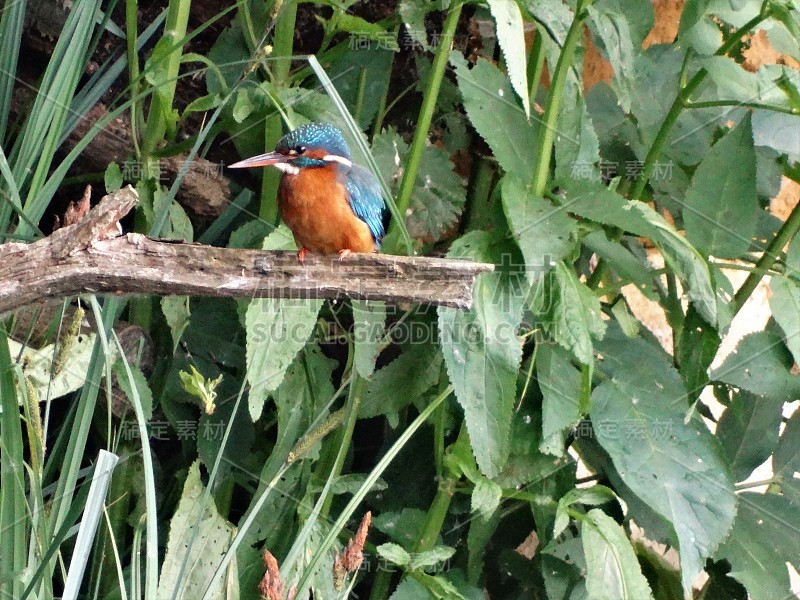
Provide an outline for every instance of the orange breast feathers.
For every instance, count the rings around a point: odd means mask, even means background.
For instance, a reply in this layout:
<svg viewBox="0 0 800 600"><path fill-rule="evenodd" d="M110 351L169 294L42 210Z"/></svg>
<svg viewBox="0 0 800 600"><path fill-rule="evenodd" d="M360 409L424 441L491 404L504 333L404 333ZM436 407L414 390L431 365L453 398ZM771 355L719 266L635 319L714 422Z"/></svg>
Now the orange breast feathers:
<svg viewBox="0 0 800 600"><path fill-rule="evenodd" d="M298 174L283 173L278 193L278 205L282 218L293 233L298 246L312 252L330 254L345 251L368 253L378 249L367 225L355 215L348 202L345 187L338 179L335 165L329 167L309 168L302 169Z"/></svg>

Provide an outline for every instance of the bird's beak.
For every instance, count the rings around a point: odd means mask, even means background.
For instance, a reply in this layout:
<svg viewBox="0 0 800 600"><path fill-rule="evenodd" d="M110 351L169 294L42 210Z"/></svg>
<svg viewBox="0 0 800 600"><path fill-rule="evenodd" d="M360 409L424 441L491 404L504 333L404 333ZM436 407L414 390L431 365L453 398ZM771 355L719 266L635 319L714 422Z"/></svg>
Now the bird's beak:
<svg viewBox="0 0 800 600"><path fill-rule="evenodd" d="M284 164L291 162L296 157L283 154L276 152L269 152L269 153L258 155L235 163L228 166L231 168L245 168Z"/></svg>

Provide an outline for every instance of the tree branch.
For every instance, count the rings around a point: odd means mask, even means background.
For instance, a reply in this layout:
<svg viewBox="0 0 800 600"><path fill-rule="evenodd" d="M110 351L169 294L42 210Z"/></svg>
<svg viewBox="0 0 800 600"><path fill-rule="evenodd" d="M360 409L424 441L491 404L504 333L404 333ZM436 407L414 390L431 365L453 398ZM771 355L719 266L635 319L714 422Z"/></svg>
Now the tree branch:
<svg viewBox="0 0 800 600"><path fill-rule="evenodd" d="M341 260L335 256L308 255L304 264L299 262L295 253L223 248L153 239L140 234L117 235L115 231L118 222L136 203L138 198L134 188L127 187L106 197L78 223L58 230L48 237L31 244L10 243L0 246L0 314L42 299L92 293L179 295L222 297L349 298L419 303L466 308L471 307L473 282L480 273L493 270L493 266L464 260L383 255L351 254Z"/></svg>

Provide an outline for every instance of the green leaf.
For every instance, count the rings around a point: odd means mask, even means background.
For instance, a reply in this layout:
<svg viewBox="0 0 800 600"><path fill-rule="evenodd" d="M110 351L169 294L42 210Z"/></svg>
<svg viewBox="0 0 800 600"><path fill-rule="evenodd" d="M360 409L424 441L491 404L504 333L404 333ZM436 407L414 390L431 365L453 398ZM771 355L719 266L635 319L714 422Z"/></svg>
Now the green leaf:
<svg viewBox="0 0 800 600"><path fill-rule="evenodd" d="M403 567L407 566L410 564L412 557L406 550L397 544L391 543L385 543L378 546L376 549L379 555L386 560L396 565Z"/></svg>
<svg viewBox="0 0 800 600"><path fill-rule="evenodd" d="M384 303L379 301L353 301L352 305L354 325L354 332L355 356L354 361L355 367L360 376L366 379L371 377L375 369L375 362L380 352L385 332L386 308Z"/></svg>
<svg viewBox="0 0 800 600"><path fill-rule="evenodd" d="M682 581L687 593L709 557L728 533L734 518L736 501L732 479L717 442L696 414L686 423L686 394L680 377L663 351L641 340L630 340L621 336L605 339L598 349L604 358L598 367L609 377L593 391L591 415L596 438L610 456L622 480L639 499L671 524L678 540Z"/></svg>
<svg viewBox="0 0 800 600"><path fill-rule="evenodd" d="M742 390L734 393L731 401L719 420L717 427L716 434L728 458L735 481L745 481L754 469L766 461L778 445L780 427L782 419L782 404L774 399L755 395Z"/></svg>
<svg viewBox="0 0 800 600"><path fill-rule="evenodd" d="M428 600L434 598L423 585L410 576L406 576L397 587L390 597L390 600Z"/></svg>
<svg viewBox="0 0 800 600"><path fill-rule="evenodd" d="M544 331L551 338L571 353L584 365L592 365L594 361L592 339L602 339L606 329L605 321L601 317L602 313L599 299L578 277L574 270L562 261L556 264L552 272L535 286L531 309L536 313Z"/></svg>
<svg viewBox="0 0 800 600"><path fill-rule="evenodd" d="M650 238L660 250L668 267L676 273L684 284L700 315L709 323L716 325L718 318L716 291L708 264L696 249L661 216L645 203L627 200L600 184L577 180L562 181L566 192L563 207L567 211L602 224L612 226L635 235Z"/></svg>
<svg viewBox="0 0 800 600"><path fill-rule="evenodd" d="M475 483L471 498L471 509L473 513L478 513L484 518L488 518L498 507L502 498L502 488L496 483L484 477L480 477Z"/></svg>
<svg viewBox="0 0 800 600"><path fill-rule="evenodd" d="M397 9L400 16L412 41L420 46L423 50L427 51L430 49L425 24L425 18L428 13L438 9L437 4L433 2L416 0L401 0Z"/></svg>
<svg viewBox="0 0 800 600"><path fill-rule="evenodd" d="M642 573L635 553L624 531L614 520L599 509L590 510L582 521L581 531L586 564L586 586L589 599L601 600L611 598L652 599L652 593L648 584Z"/></svg>
<svg viewBox="0 0 800 600"><path fill-rule="evenodd" d="M709 382L708 370L717 353L721 343L721 339L716 329L701 319L694 305L690 305L685 317L679 340L677 355L680 372L683 379L691 401L695 401Z"/></svg>
<svg viewBox="0 0 800 600"><path fill-rule="evenodd" d="M153 403L153 399L152 392L148 386L147 379L139 367L134 364L128 364L132 377L142 408L145 420L152 419ZM131 385L131 379L128 375L123 362L118 359L113 366L113 370L116 377L116 382L130 402L133 403L134 394Z"/></svg>
<svg viewBox="0 0 800 600"><path fill-rule="evenodd" d="M588 23L590 28L600 40L600 44L613 68L614 74L612 85L617 94L621 106L626 112L630 112L632 88L631 82L635 80L634 63L634 48L628 18L624 13L619 11L613 6L604 6L602 2L597 6L589 5L588 10L589 18Z"/></svg>
<svg viewBox="0 0 800 600"><path fill-rule="evenodd" d="M471 123L483 139L487 142L501 166L507 172L512 172L521 177L529 177L531 166L536 158L533 154L536 143L537 121L530 122L516 99L508 79L498 68L481 58L471 70L461 53L453 51L449 61L455 66L459 88L463 97L464 106Z"/></svg>
<svg viewBox="0 0 800 600"><path fill-rule="evenodd" d="M415 238L430 242L435 242L443 238L456 224L463 209L466 197L466 185L464 179L454 172L450 156L445 150L436 146L426 146L423 151L420 168L416 178L414 195L407 216L407 226L411 235ZM380 171L390 188L396 191L399 187L408 154L409 147L394 129L390 128L378 135L373 145L373 151Z"/></svg>
<svg viewBox="0 0 800 600"><path fill-rule="evenodd" d="M741 339L735 351L729 355L721 365L711 373L712 379L732 385L756 394L782 401L790 401L800 396L800 376L793 375L791 371L794 363L792 357L777 334L769 331L761 331L747 335Z"/></svg>
<svg viewBox="0 0 800 600"><path fill-rule="evenodd" d="M215 400L217 395L216 388L222 381L223 377L222 373L215 379L206 378L198 371L194 365L190 365L191 372L180 371L179 376L183 387L186 392L196 397L201 401L205 414L213 414L216 408Z"/></svg>
<svg viewBox="0 0 800 600"><path fill-rule="evenodd" d="M589 488L576 488L571 490L559 500L554 528L553 539L561 535L569 524L570 516L566 510L575 504L582 504L592 506L598 506L612 501L616 499L616 495L611 489L601 485L595 485Z"/></svg>
<svg viewBox="0 0 800 600"><path fill-rule="evenodd" d="M395 53L387 47L392 44L396 45L396 33L383 31L375 35L376 43L371 45L368 50L350 51L338 57L333 63L328 71L330 78L336 82L336 87L347 106L353 108L354 116L363 129L368 129L380 107L381 98L387 93ZM364 39L365 33L359 30L355 38L351 37L349 43L351 48L354 40ZM339 12L339 18L344 16Z"/></svg>
<svg viewBox="0 0 800 600"><path fill-rule="evenodd" d="M438 600L467 600L453 584L442 576L437 576L421 573L417 575L417 579L422 582L429 593Z"/></svg>
<svg viewBox="0 0 800 600"><path fill-rule="evenodd" d="M305 345L314 329L323 300L289 298L285 299L271 298L264 298L251 301L246 312L245 323L247 335L247 378L250 385L248 400L251 418L255 421L260 417L268 394L279 387L287 370L297 354ZM264 240L263 249L269 250L294 248L294 242L286 237L279 229Z"/></svg>
<svg viewBox="0 0 800 600"><path fill-rule="evenodd" d="M250 91L246 88L241 88L236 91L235 101L233 105L232 116L237 123L242 123L253 111L255 107L250 97Z"/></svg>
<svg viewBox="0 0 800 600"><path fill-rule="evenodd" d="M528 186L514 174L508 174L501 181L503 207L516 242L519 246L525 259L527 277L532 282L552 267L553 263L562 260L572 253L576 243L577 229L574 220L568 217L560 207L555 207L547 200L533 196Z"/></svg>
<svg viewBox="0 0 800 600"><path fill-rule="evenodd" d="M455 554L455 548L444 546L436 546L430 550L411 555L411 560L408 565L409 569L424 569L427 567L441 566L441 563L445 563L449 559Z"/></svg>
<svg viewBox="0 0 800 600"><path fill-rule="evenodd" d="M540 445L540 451L562 457L565 453L564 442L564 431L580 422L581 416L579 406L582 379L580 371L573 366L567 352L554 344L540 343L537 348L536 363L537 381L542 394L542 441Z"/></svg>
<svg viewBox="0 0 800 600"><path fill-rule="evenodd" d="M717 142L696 169L685 199L683 214L688 239L704 254L722 258L736 258L748 250L756 229L758 205L756 190L756 158L754 149L751 120L748 114L736 128Z"/></svg>
<svg viewBox="0 0 800 600"><path fill-rule="evenodd" d="M162 298L160 303L162 312L168 324L173 342L173 353L177 348L183 333L190 321L190 301L188 296L166 296Z"/></svg>
<svg viewBox="0 0 800 600"><path fill-rule="evenodd" d="M800 288L794 280L780 276L773 276L770 281L770 287L772 294L769 298L769 304L773 317L782 330L784 342L792 354L793 359L796 364L800 364Z"/></svg>
<svg viewBox="0 0 800 600"><path fill-rule="evenodd" d="M106 169L104 176L104 181L106 192L109 194L119 190L122 186L123 182L123 178L121 170L119 166L116 162L111 162Z"/></svg>
<svg viewBox="0 0 800 600"><path fill-rule="evenodd" d="M790 563L796 570L800 568L800 537L797 533L796 525L800 520L800 510L785 497L773 494L743 493L739 497L739 511L729 538L720 548L714 558L727 560L732 565L729 575L746 586L751 596L766 600L784 600L793 597L788 570L785 563Z"/></svg>
<svg viewBox="0 0 800 600"><path fill-rule="evenodd" d="M207 494L200 478L199 461L195 461L190 468L177 509L170 522L169 538L159 583L158 597L168 597L178 589L185 597L202 598L235 533L235 528L219 515L211 497ZM227 577L219 580L210 597L215 600L227 597ZM235 581L236 565L235 557L227 569ZM183 571L184 560L187 569ZM182 571L183 577L178 579Z"/></svg>
<svg viewBox="0 0 800 600"><path fill-rule="evenodd" d="M564 108L559 118L559 131L554 143L556 167L554 175L555 179L565 179L573 177L577 177L595 180L600 180L600 171L597 165L600 161L598 137L587 110L586 103L578 86L568 84L565 93Z"/></svg>
<svg viewBox="0 0 800 600"><path fill-rule="evenodd" d="M496 23L498 40L503 53L510 82L520 99L527 118L530 118L530 107L527 74L527 55L522 15L518 4L513 0L488 0L490 11Z"/></svg>
<svg viewBox="0 0 800 600"><path fill-rule="evenodd" d="M797 116L760 109L755 109L752 120L754 143L759 146L767 146L782 154L787 155L790 161L795 162L800 161L800 138L795 134L799 120Z"/></svg>
<svg viewBox="0 0 800 600"><path fill-rule="evenodd" d="M791 498L793 503L797 504L800 500L800 478L796 475L800 470L800 411L796 411L787 423L773 457L773 478L780 483L782 493Z"/></svg>
<svg viewBox="0 0 800 600"><path fill-rule="evenodd" d="M437 347L430 344L414 344L389 364L374 372L364 392L359 409L359 418L370 418L385 414L394 427L398 421L397 413L427 392L440 378L443 358ZM408 377L411 372L414 376Z"/></svg>
<svg viewBox="0 0 800 600"><path fill-rule="evenodd" d="M510 270L506 268L479 276L474 288L474 306L468 311L443 307L439 309L439 326L442 348L449 377L455 389L456 397L464 412L472 448L480 468L486 476L492 478L500 472L509 454L509 436L516 394L517 371L521 360L522 348L516 336L522 317L523 294L520 288L522 277L518 269ZM467 234L454 242L448 256L454 258L469 258L479 262L498 263L513 264L516 254L515 249L506 239L497 240L487 233L475 231Z"/></svg>

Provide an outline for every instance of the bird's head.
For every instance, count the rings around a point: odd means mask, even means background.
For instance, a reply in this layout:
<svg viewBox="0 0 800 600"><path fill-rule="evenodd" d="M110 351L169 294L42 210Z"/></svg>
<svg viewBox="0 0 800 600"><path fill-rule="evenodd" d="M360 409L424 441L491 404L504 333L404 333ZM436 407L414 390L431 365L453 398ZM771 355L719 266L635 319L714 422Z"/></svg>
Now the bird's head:
<svg viewBox="0 0 800 600"><path fill-rule="evenodd" d="M338 163L347 166L352 166L352 158L346 142L340 130L331 124L320 122L313 122L299 127L290 132L280 139L276 147L275 151L249 158L230 165L231 168L240 168L264 166L272 165L285 173L295 175L305 168L323 167Z"/></svg>

